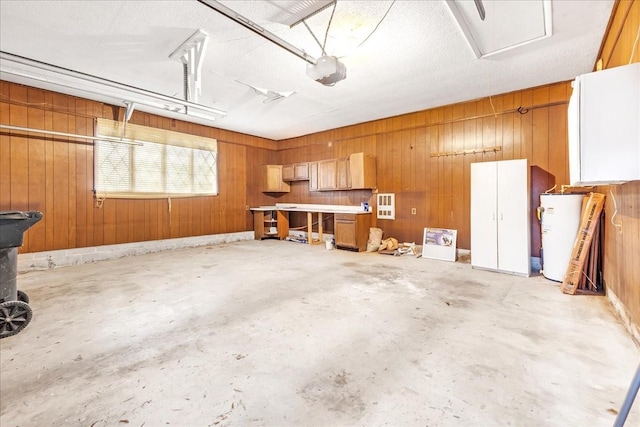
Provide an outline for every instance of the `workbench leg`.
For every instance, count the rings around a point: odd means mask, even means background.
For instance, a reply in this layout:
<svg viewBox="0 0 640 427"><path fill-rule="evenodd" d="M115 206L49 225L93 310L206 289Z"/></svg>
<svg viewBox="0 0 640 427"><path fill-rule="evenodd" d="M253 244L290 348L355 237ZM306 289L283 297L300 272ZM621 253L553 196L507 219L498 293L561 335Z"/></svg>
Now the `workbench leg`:
<svg viewBox="0 0 640 427"><path fill-rule="evenodd" d="M308 244L313 244L313 240L312 225L313 225L312 218L312 213L307 211L308 236Z"/></svg>
<svg viewBox="0 0 640 427"><path fill-rule="evenodd" d="M264 211L253 211L254 229L254 240L261 240L264 236Z"/></svg>
<svg viewBox="0 0 640 427"><path fill-rule="evenodd" d="M289 234L289 212L277 210L277 225L278 235L280 239L285 239Z"/></svg>
<svg viewBox="0 0 640 427"><path fill-rule="evenodd" d="M318 212L318 229L319 241L321 245L323 241L323 214L322 212Z"/></svg>

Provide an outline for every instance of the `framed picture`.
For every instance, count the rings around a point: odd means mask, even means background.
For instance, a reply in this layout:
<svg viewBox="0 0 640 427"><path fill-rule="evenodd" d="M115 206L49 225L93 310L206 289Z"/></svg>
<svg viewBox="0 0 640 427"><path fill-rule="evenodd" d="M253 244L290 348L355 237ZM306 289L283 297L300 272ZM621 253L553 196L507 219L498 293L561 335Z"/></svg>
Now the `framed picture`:
<svg viewBox="0 0 640 427"><path fill-rule="evenodd" d="M456 252L457 230L437 228L425 228L424 231L422 246L422 257L425 258L435 259L449 261L456 261Z"/></svg>

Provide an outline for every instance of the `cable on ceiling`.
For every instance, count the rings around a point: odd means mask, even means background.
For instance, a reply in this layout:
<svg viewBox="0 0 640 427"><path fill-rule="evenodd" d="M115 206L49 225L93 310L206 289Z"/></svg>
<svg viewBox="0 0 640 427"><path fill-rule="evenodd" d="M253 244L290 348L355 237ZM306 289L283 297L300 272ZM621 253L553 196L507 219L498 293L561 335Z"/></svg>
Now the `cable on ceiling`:
<svg viewBox="0 0 640 427"><path fill-rule="evenodd" d="M325 33L324 40L322 47L322 51L323 55L326 55L325 50L328 34L336 8L337 4L337 1L333 3L334 5Z"/></svg>
<svg viewBox="0 0 640 427"><path fill-rule="evenodd" d="M322 51L322 55L325 55L324 47L323 46L319 41L306 22L306 20L303 20L302 22L310 33Z"/></svg>
<svg viewBox="0 0 640 427"><path fill-rule="evenodd" d="M393 0L391 4L376 26L374 28L370 34L359 44L356 47L356 49L362 46L376 31L380 25L384 20L388 14L394 4L395 4L396 0Z"/></svg>
<svg viewBox="0 0 640 427"><path fill-rule="evenodd" d="M333 3L333 7L327 27L325 33L324 42L321 44L320 42L306 22L306 18L301 21L305 26L316 42L321 49L322 56L326 56L326 43L329 31L336 8L337 1Z"/></svg>

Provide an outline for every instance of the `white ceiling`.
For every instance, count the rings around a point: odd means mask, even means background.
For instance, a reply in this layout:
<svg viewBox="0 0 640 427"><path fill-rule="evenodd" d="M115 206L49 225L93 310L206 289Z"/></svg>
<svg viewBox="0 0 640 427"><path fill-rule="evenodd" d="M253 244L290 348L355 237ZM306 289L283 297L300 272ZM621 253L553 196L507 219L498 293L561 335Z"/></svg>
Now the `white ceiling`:
<svg viewBox="0 0 640 427"><path fill-rule="evenodd" d="M591 71L612 9L613 0L555 0L551 2L553 29L551 37L482 59L476 58L445 1L338 1L327 39L326 54L339 56L347 68L347 78L330 88L307 78L304 61L195 0L177 1L51 1L22 1L0 0L0 50L178 98L183 97L183 72L181 63L168 56L199 28L210 34L202 70L203 94L199 102L226 111L227 115L212 122L196 119L192 121L226 129L278 140L395 115L569 79ZM321 50L303 24L291 28L275 21L282 8L292 5L285 1L221 1L225 5L316 58L321 55ZM499 18L501 2L513 14L527 1L483 0L488 17L484 23L489 34L515 34L524 25L516 19ZM113 96L89 94L78 89L82 84L68 80L70 88L57 86L42 72L40 82L3 72L0 78L121 105L127 94L115 90ZM306 20L316 37L322 41L332 11L331 7ZM290 97L272 101L247 85L281 93L295 91ZM358 48L352 49L372 32L388 9L388 14L368 40Z"/></svg>

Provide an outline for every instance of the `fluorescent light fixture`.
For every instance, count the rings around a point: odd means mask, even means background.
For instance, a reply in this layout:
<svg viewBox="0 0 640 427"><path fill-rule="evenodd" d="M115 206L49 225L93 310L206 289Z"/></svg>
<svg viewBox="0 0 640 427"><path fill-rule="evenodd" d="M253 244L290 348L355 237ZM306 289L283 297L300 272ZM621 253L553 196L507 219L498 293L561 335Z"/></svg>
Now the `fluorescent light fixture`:
<svg viewBox="0 0 640 427"><path fill-rule="evenodd" d="M329 7L337 1L335 0L301 0L285 2L281 7L281 11L270 20L287 25L291 28L314 15L315 15Z"/></svg>
<svg viewBox="0 0 640 427"><path fill-rule="evenodd" d="M227 113L222 110L150 91L136 87L61 67L24 57L0 51L0 72L69 89L93 94L99 96L114 99L124 99L129 102L166 111L165 104L181 106L182 112L188 115L194 110L200 112L200 118L208 114L207 120L215 120L215 115L224 117ZM95 85L96 89L78 86L78 82L84 82Z"/></svg>

